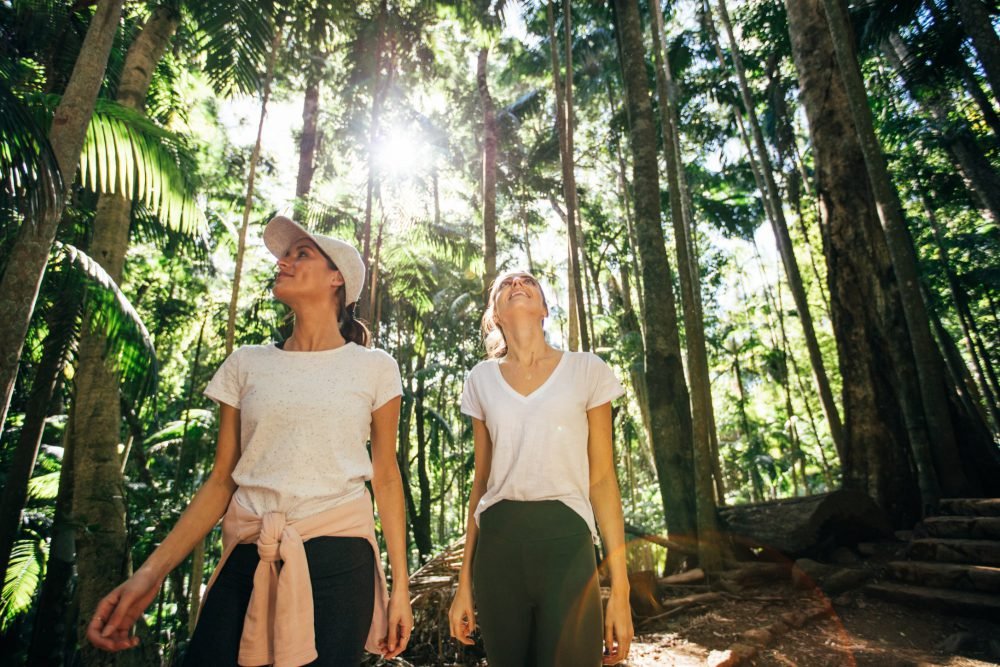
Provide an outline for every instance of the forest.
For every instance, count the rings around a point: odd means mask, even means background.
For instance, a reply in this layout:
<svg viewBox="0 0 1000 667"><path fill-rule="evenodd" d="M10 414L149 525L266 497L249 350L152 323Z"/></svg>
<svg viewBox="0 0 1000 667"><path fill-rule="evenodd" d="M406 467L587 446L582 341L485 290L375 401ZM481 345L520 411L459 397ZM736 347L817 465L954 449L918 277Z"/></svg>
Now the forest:
<svg viewBox="0 0 1000 667"><path fill-rule="evenodd" d="M486 289L498 272L520 268L539 277L551 306L545 334L557 348L594 351L609 363L628 391L613 407L615 460L629 540L629 568L667 575L694 568L718 573L731 558L719 519L723 509L848 489L868 495L895 529L910 529L944 499L1000 497L1000 10L986 0L285 0L0 0L0 501L0 662L11 665L171 664L185 650L206 581L222 553L218 528L172 573L137 630L143 647L115 658L84 644L81 632L97 602L160 543L212 467L218 413L202 389L234 347L284 339L291 331L290 311L270 295L276 266L260 240L263 226L277 212L357 245L370 271L357 312L401 369L404 387L397 456L405 487L411 572L435 558L463 537L473 468L472 426L458 408L465 375L484 355L480 332ZM637 538L643 534L668 537L669 550Z"/></svg>

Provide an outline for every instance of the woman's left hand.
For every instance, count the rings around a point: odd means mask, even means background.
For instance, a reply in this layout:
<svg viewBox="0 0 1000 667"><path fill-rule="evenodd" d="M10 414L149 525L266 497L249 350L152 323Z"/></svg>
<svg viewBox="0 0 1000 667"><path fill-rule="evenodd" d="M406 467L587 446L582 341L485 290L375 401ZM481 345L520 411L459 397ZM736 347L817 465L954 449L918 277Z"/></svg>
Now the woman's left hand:
<svg viewBox="0 0 1000 667"><path fill-rule="evenodd" d="M399 655L405 650L410 638L414 624L409 595L408 591L394 591L390 598L388 609L388 618L389 624L387 637L381 641L384 659L391 659Z"/></svg>
<svg viewBox="0 0 1000 667"><path fill-rule="evenodd" d="M604 618L604 638L605 650L603 658L603 665L615 665L625 661L628 655L634 633L630 606L627 595L617 595L614 589L606 605Z"/></svg>

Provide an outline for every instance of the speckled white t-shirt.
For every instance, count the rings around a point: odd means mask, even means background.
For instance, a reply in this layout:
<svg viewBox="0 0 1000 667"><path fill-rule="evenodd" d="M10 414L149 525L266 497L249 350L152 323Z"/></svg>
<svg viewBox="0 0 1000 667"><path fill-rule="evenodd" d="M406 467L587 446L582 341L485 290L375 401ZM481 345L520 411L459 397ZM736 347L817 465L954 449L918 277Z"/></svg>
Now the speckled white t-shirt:
<svg viewBox="0 0 1000 667"><path fill-rule="evenodd" d="M597 534L594 515L589 496L590 488L588 447L589 433L588 410L613 400L624 394L624 389L607 364L592 352L566 352L562 356L547 380L529 395L522 395L512 388L503 377L497 359L480 362L466 377L460 411L485 423L493 445L491 468L486 490L474 513L477 524L483 511L501 500L533 501L542 500L559 500L576 512L585 520L596 540Z"/></svg>
<svg viewBox="0 0 1000 667"><path fill-rule="evenodd" d="M397 362L384 351L348 343L338 348L313 352L285 351L273 345L239 347L224 361L204 391L210 399L240 409L241 455L233 474L237 501L258 515L273 511L284 512L289 520L299 520L361 496L373 471L366 445L370 435L371 413L403 392Z"/></svg>

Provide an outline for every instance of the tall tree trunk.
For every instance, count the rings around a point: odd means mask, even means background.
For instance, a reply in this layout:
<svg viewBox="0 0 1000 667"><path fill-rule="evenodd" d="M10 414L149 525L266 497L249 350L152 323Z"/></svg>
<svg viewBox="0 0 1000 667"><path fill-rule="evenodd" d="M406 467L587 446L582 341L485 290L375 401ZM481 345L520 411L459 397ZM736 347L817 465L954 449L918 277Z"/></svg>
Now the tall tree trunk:
<svg viewBox="0 0 1000 667"><path fill-rule="evenodd" d="M770 156L756 112L755 103L747 81L740 51L732 26L725 0L718 0L717 5L721 21L728 37L733 64L760 166L760 172L766 189L762 194L769 203L768 209L775 238L802 327L822 406L830 426L831 435L839 452L843 455L843 442L842 423L832 392L815 331L808 302L784 213L783 204L774 177Z"/></svg>
<svg viewBox="0 0 1000 667"><path fill-rule="evenodd" d="M700 269L698 257L692 252L690 211L683 204L682 181L686 180L679 154L679 120L671 88L670 67L662 12L657 2L651 4L653 19L651 26L657 86L670 198L671 220L675 238L675 248L685 325L685 339L692 400L692 413L694 448L703 452L704 460L709 463L708 483L715 479L715 489L698 487L699 497L717 496L720 501L724 498L724 488L719 460L713 451L712 442L717 439L700 292ZM717 527L711 525L698 527L714 533ZM696 471L696 482L702 483L701 471Z"/></svg>
<svg viewBox="0 0 1000 667"><path fill-rule="evenodd" d="M918 518L919 497L917 479L911 471L909 446L923 457L916 460L927 493L934 494L936 479L917 395L913 405L916 378L912 363L903 366L899 360L910 353L891 258L879 223L862 155L821 0L786 0L789 32L815 159L815 187L819 200L833 324L843 385L845 451L841 458L844 486L867 492L900 526Z"/></svg>
<svg viewBox="0 0 1000 667"><path fill-rule="evenodd" d="M6 574L12 549L18 534L29 482L34 468L52 398L60 384L63 370L68 352L76 335L74 320L79 310L78 300L81 295L70 288L65 280L46 323L49 333L44 342L43 351L26 405L24 420L6 475L0 508L0 575Z"/></svg>
<svg viewBox="0 0 1000 667"><path fill-rule="evenodd" d="M267 107L269 101L277 54L280 47L282 30L279 17L274 27L274 33L267 59L265 77L263 85L257 134L250 161L246 194L236 256L233 282L227 320L225 343L227 355L231 352L234 346L236 320L243 264L246 246L246 241L253 204L256 171L261 149L263 128L266 117Z"/></svg>
<svg viewBox="0 0 1000 667"><path fill-rule="evenodd" d="M952 496L981 486L966 478L959 459L957 435L948 412L949 405L941 356L933 341L927 311L921 293L916 253L903 214L901 203L890 179L887 164L874 130L872 116L854 47L854 37L847 17L846 0L823 0L837 64L845 87L848 107L859 142L879 217L897 278L903 313L915 360L920 394L931 447L930 457L937 474L938 488L922 486L925 505L936 502L939 490ZM920 467L927 457L923 452L913 452ZM921 474L922 480L930 481L930 474Z"/></svg>
<svg viewBox="0 0 1000 667"><path fill-rule="evenodd" d="M905 41L897 34L889 35L884 53L912 98L929 113L934 122L931 127L941 146L952 158L967 188L980 205L983 215L995 225L1000 223L1000 177L982 151L968 127L954 122L950 115L951 101L942 92L944 84L919 87L913 80L909 69L915 66L914 57ZM934 80L940 80L936 74L930 73Z"/></svg>
<svg viewBox="0 0 1000 667"><path fill-rule="evenodd" d="M977 54L981 65L996 99L1000 103L1000 42L993 26L993 21L987 3L980 0L954 0L954 5L958 11L962 25L970 38ZM994 4L994 14L996 9Z"/></svg>
<svg viewBox="0 0 1000 667"><path fill-rule="evenodd" d="M318 125L322 71L320 67L312 64L308 67L308 76L304 96L302 115L303 126L299 144L299 161L296 185L296 198L300 199L305 197L309 194L316 166L315 156L319 140Z"/></svg>
<svg viewBox="0 0 1000 667"><path fill-rule="evenodd" d="M74 451L67 427L63 437L64 448L48 557L45 570L45 576L37 602L26 664L35 667L63 667L66 645L76 645L76 634L72 630L73 593L71 584L74 572L76 527L72 516L74 485ZM74 408L70 406L70 419Z"/></svg>
<svg viewBox="0 0 1000 667"><path fill-rule="evenodd" d="M86 664L114 664L112 655L96 649L84 640L86 627L99 600L127 574L130 567L125 521L124 484L118 447L122 430L118 373L108 364L106 335L85 324L81 333L74 378L73 415L68 427L76 459L73 515L78 524L77 549L78 590L81 623L77 628ZM141 113L157 65L179 24L180 13L159 6L149 17L127 53L117 96L118 103ZM103 194L98 201L89 253L115 281L120 283L128 246L132 201L119 194Z"/></svg>
<svg viewBox="0 0 1000 667"><path fill-rule="evenodd" d="M0 393L0 425L4 424L17 373L21 352L61 215L63 209L54 207L37 220L24 220L20 227L0 283ZM87 130L104 76L111 47L118 28L123 0L99 0L65 90L55 111L49 135L49 140L62 176L64 191L68 193L73 186Z"/></svg>
<svg viewBox="0 0 1000 667"><path fill-rule="evenodd" d="M496 215L496 177L497 143L496 121L494 103L488 87L487 72L488 47L482 47L479 52L477 66L477 84L483 112L483 156L481 180L482 194L482 212L484 235L484 249L485 271L483 279L484 285L483 295L488 297L488 291L497 274Z"/></svg>
<svg viewBox="0 0 1000 667"><path fill-rule="evenodd" d="M371 92L372 96L367 153L368 167L368 174L366 186L366 198L364 218L361 232L362 256L365 266L369 268L371 257L371 237L374 199L378 185L378 175L375 160L375 149L381 133L381 120L385 95L388 90L391 73L382 71L386 64L385 43L386 26L388 11L387 0L381 0L376 20L377 25L375 43L374 68L372 74ZM357 317L366 319L372 317L371 281L366 280L359 298Z"/></svg>
<svg viewBox="0 0 1000 667"><path fill-rule="evenodd" d="M614 0L616 30L620 51L630 128L630 144L633 156L634 217L644 285L643 296L646 321L645 336L645 373L650 413L652 445L668 531L674 540L696 540L700 517L695 480L695 456L701 455L693 448L693 441L689 394L682 367L677 315L670 268L660 221L660 195L654 118L647 83L644 48L637 0ZM712 558L710 535L705 535L705 556Z"/></svg>
<svg viewBox="0 0 1000 667"><path fill-rule="evenodd" d="M575 333L571 322L570 340L577 336L583 350L591 349L586 324L586 315L579 261L580 254L577 227L579 217L575 177L573 136L574 124L572 82L573 78L572 43L571 0L563 0L566 62L566 80L562 81L553 4L554 0L547 2L547 16L550 44L550 52L556 101L556 121L559 138L563 181L563 193L565 202L568 248L568 281L571 319L575 307L576 317ZM570 348L577 349L571 343Z"/></svg>
<svg viewBox="0 0 1000 667"><path fill-rule="evenodd" d="M966 297L954 273L942 230L933 206L926 195L921 195L921 199L935 238L942 269L945 273L956 314L962 331L968 353L975 369L980 392L987 410L995 426L1000 428L1000 406L979 355L973 333L974 319L969 311ZM962 378L956 378L957 383Z"/></svg>
<svg viewBox="0 0 1000 667"><path fill-rule="evenodd" d="M414 517L412 528L420 562L424 563L431 557L433 550L433 545L431 537L431 497L430 480L427 469L427 454L426 415L424 407L425 393L425 379L423 371L426 363L426 358L422 355L418 360L416 372L417 380L417 386L414 398L414 415L417 439L417 479L420 496Z"/></svg>

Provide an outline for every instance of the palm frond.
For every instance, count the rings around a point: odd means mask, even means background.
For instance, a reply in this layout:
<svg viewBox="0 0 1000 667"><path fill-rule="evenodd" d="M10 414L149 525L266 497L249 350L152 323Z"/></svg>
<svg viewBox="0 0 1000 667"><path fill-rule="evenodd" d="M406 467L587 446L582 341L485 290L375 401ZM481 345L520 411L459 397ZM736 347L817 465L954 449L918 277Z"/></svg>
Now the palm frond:
<svg viewBox="0 0 1000 667"><path fill-rule="evenodd" d="M61 471L55 471L32 477L29 481L28 486L28 497L37 500L53 500L57 497L59 481Z"/></svg>
<svg viewBox="0 0 1000 667"><path fill-rule="evenodd" d="M5 574L2 595L0 599L0 630L6 630L15 618L29 609L38 586L47 553L47 547L44 541L32 539L25 539L15 542L11 555L9 566Z"/></svg>
<svg viewBox="0 0 1000 667"><path fill-rule="evenodd" d="M24 103L13 94L4 77L0 77L0 208L14 208L29 219L37 219L49 211L62 208L63 186L59 167L44 130Z"/></svg>
<svg viewBox="0 0 1000 667"><path fill-rule="evenodd" d="M80 159L80 179L83 186L96 193L118 193L143 206L163 223L180 233L195 235L203 233L206 227L205 216L195 203L195 180L197 158L179 135L160 128L140 113L109 100L98 99L88 130ZM48 127L60 100L59 96L32 94L25 99L25 106L30 108L38 125Z"/></svg>
<svg viewBox="0 0 1000 667"><path fill-rule="evenodd" d="M154 344L140 316L116 283L96 261L85 253L72 245L56 242L53 249L53 261L60 263L66 268L71 267L80 273L86 284L88 306L84 315L91 330L98 331L107 337L107 356L113 360L122 380L122 391L137 408L156 387L158 370Z"/></svg>
<svg viewBox="0 0 1000 667"><path fill-rule="evenodd" d="M261 85L266 56L270 49L273 38L275 3L252 0L221 0L216 2L194 2L185 4L201 32L200 48L205 54L205 70L209 81L215 91L224 96L239 94L249 95L257 93Z"/></svg>

